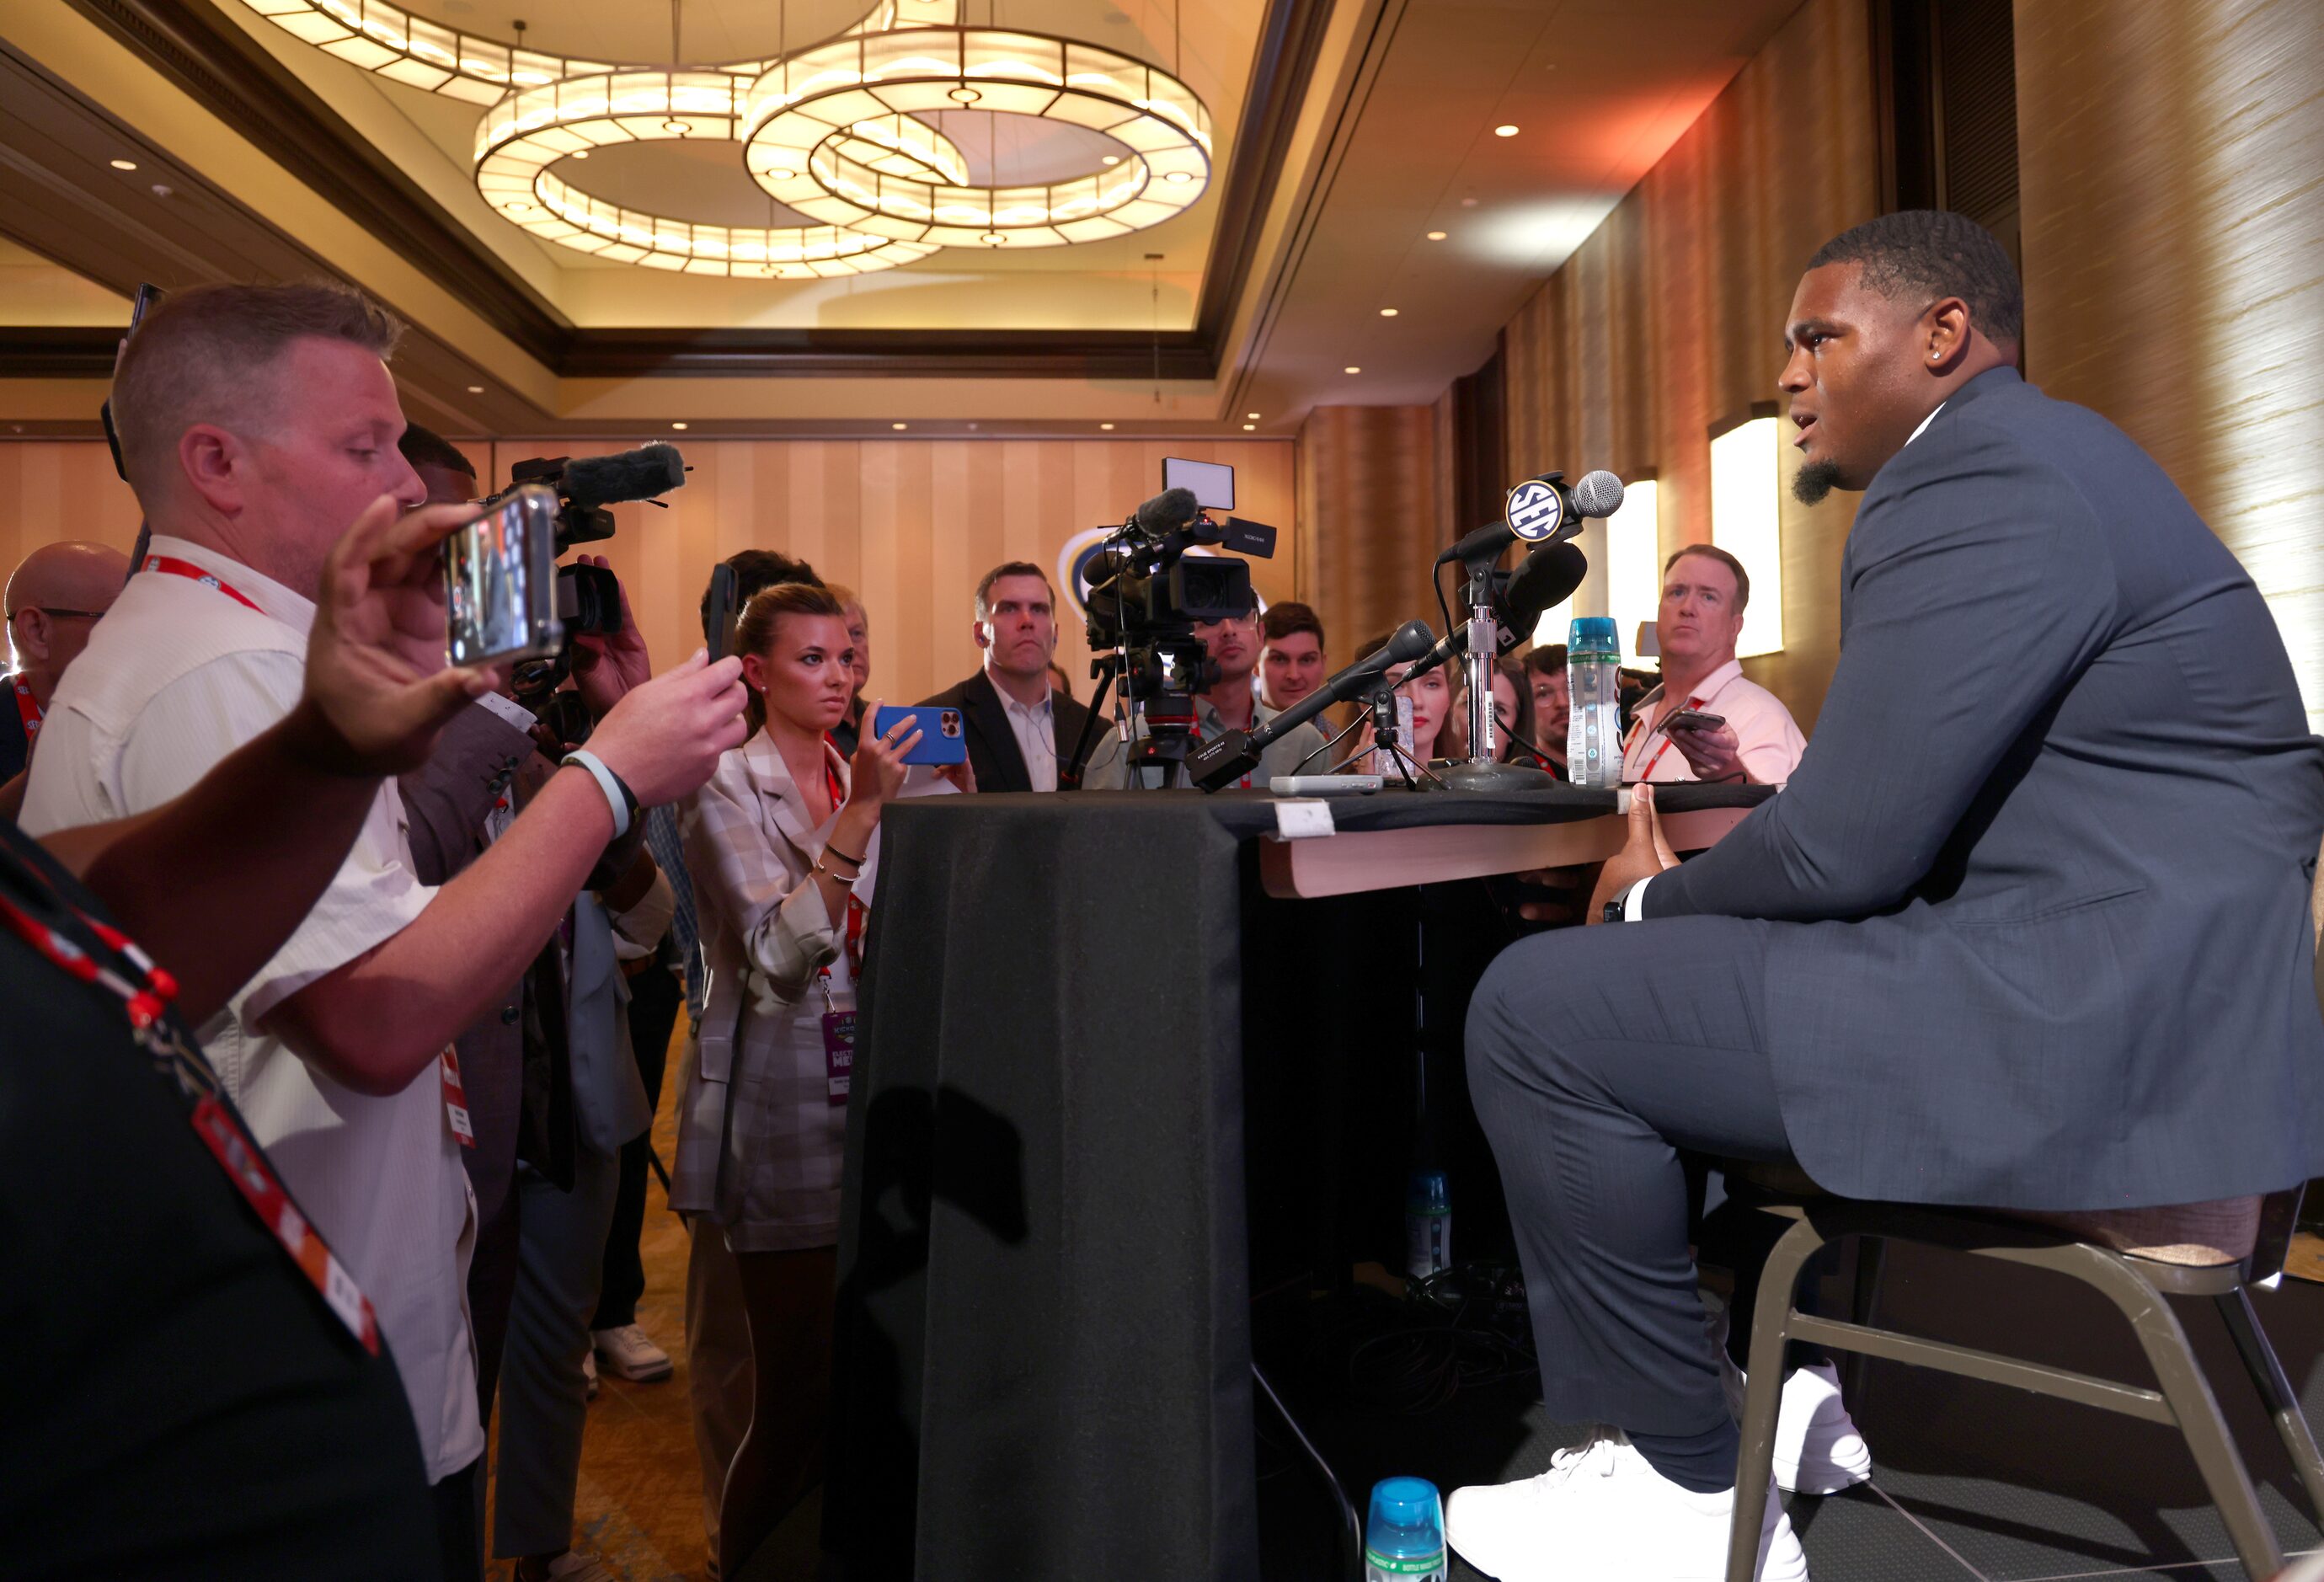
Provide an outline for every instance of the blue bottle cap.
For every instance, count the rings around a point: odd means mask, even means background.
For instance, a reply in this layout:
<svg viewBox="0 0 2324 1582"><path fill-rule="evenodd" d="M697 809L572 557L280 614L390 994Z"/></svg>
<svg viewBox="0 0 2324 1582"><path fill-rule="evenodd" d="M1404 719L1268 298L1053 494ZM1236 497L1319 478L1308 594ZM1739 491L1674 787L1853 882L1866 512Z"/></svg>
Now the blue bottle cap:
<svg viewBox="0 0 2324 1582"><path fill-rule="evenodd" d="M1449 1184L1445 1171L1433 1170L1413 1171L1408 1180L1406 1207L1409 1212L1434 1213L1449 1212Z"/></svg>
<svg viewBox="0 0 2324 1582"><path fill-rule="evenodd" d="M1570 622L1569 648L1594 652L1619 652L1618 630L1615 619L1609 616L1576 616Z"/></svg>
<svg viewBox="0 0 2324 1582"><path fill-rule="evenodd" d="M1374 1568L1394 1574L1426 1575L1443 1563L1445 1549L1442 1504L1436 1486L1423 1478L1402 1476L1381 1480L1372 1491L1366 1538L1367 1559Z"/></svg>

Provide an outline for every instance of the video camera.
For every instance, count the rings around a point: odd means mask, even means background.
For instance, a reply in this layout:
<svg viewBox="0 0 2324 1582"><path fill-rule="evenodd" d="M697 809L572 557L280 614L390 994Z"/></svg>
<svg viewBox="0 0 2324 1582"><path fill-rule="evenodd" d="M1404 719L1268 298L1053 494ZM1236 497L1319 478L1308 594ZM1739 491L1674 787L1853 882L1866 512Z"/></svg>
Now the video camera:
<svg viewBox="0 0 2324 1582"><path fill-rule="evenodd" d="M1124 699L1141 707L1145 730L1128 750L1132 769L1157 763L1170 769L1184 761L1195 728L1194 696L1217 684L1217 667L1193 630L1197 624L1247 615L1256 606L1248 561L1222 556L1188 554L1198 547L1221 546L1241 554L1272 558L1278 530L1233 515L1232 467L1168 458L1164 464L1165 492L1142 504L1100 545L1090 567L1086 632L1099 686L1092 708L1093 722L1102 717L1105 689L1118 679ZM1076 778L1089 745L1087 731L1069 769ZM1230 513L1222 523L1208 514L1213 508Z"/></svg>
<svg viewBox="0 0 2324 1582"><path fill-rule="evenodd" d="M509 487L483 503L489 509L525 485L537 485L555 492L554 555L560 556L576 544L608 540L615 532L610 504L632 501L659 502L659 496L684 484L687 467L677 447L658 441L635 449L578 460L565 457L532 458L512 465ZM614 635L622 629L620 586L611 569L576 564L558 568L555 579L555 615L563 624L564 642L556 656L518 665L511 680L519 699L538 712L570 672L573 638L583 634Z"/></svg>

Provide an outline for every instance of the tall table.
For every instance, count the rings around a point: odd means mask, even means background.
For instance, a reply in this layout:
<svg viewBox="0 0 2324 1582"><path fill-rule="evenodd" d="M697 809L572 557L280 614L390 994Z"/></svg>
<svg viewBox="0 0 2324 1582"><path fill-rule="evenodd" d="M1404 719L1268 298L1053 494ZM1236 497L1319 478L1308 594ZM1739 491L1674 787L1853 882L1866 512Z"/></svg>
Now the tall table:
<svg viewBox="0 0 2324 1582"><path fill-rule="evenodd" d="M1257 1577L1245 1119L1246 896L1316 896L1600 860L1623 843L1617 792L1562 788L1504 795L1391 792L1327 800L1331 834L1286 840L1277 799L1263 793L1134 792L917 799L889 807L850 1109L826 1543L846 1558L851 1582L881 1578ZM1768 793L1762 788L1671 786L1657 792L1675 847L1707 846ZM1255 1003L1316 990L1271 981L1251 988Z"/></svg>

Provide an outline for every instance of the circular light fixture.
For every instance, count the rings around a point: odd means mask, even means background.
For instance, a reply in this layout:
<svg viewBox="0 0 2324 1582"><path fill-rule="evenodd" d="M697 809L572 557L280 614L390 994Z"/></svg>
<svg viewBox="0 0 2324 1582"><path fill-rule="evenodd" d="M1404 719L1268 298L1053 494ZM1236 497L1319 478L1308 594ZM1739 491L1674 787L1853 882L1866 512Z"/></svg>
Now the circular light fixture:
<svg viewBox="0 0 2324 1582"><path fill-rule="evenodd" d="M1343 368L1343 374L1350 375L1360 375L1362 369L1358 365L1348 365Z"/></svg>
<svg viewBox="0 0 2324 1582"><path fill-rule="evenodd" d="M1398 316L1398 310L1392 307L1379 309L1379 316L1386 318L1393 318Z"/></svg>
<svg viewBox="0 0 2324 1582"><path fill-rule="evenodd" d="M1109 168L1117 165L1120 162L1120 156L1111 154L1107 154L1101 157L1101 165Z"/></svg>
<svg viewBox="0 0 2324 1582"><path fill-rule="evenodd" d="M689 425L685 421L672 421L670 426L673 430L678 430L682 431L687 430Z"/></svg>
<svg viewBox="0 0 2324 1582"><path fill-rule="evenodd" d="M1505 124L1494 127L1494 134L1497 137L1507 138L1517 135L1520 130L1516 125Z"/></svg>
<svg viewBox="0 0 2324 1582"><path fill-rule="evenodd" d="M1021 32L918 25L844 37L770 63L742 95L742 136L752 177L777 200L816 220L907 244L990 246L997 234L1019 245L1051 245L1102 239L1150 227L1182 212L1208 184L1212 140L1209 111L1190 88L1166 72L1126 54L1076 41ZM1102 133L1128 146L1132 155L1094 175L1046 184L1001 188L969 185L964 170L923 157L919 174L866 158L851 130L890 118L918 126L915 115L957 105L964 90L987 113L1052 120Z"/></svg>
<svg viewBox="0 0 2324 1582"><path fill-rule="evenodd" d="M1441 230L1433 230L1425 234L1427 239L1431 241L1441 241L1447 238L1447 233Z"/></svg>
<svg viewBox="0 0 2324 1582"><path fill-rule="evenodd" d="M134 171L138 167L135 162L122 158L115 158L109 162L110 167L117 171Z"/></svg>

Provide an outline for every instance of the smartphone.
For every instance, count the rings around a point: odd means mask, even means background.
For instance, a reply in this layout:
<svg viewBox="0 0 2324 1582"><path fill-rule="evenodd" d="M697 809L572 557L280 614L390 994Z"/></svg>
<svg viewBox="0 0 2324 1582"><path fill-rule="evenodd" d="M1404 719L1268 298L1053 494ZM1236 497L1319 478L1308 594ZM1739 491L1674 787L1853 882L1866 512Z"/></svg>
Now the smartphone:
<svg viewBox="0 0 2324 1582"><path fill-rule="evenodd" d="M1692 709L1683 708L1669 714L1662 722L1662 727L1665 733L1674 730L1705 732L1726 725L1725 717Z"/></svg>
<svg viewBox="0 0 2324 1582"><path fill-rule="evenodd" d="M947 707L924 705L882 707L871 724L874 735L884 735L899 719L911 716L917 722L921 740L903 757L904 763L917 765L946 765L965 763L967 754L960 709Z"/></svg>
<svg viewBox="0 0 2324 1582"><path fill-rule="evenodd" d="M442 545L447 612L447 652L450 663L460 666L551 657L562 651L565 625L558 615L555 558L556 494L548 488L529 485L514 489L477 520L450 535Z"/></svg>
<svg viewBox="0 0 2324 1582"><path fill-rule="evenodd" d="M707 660L714 664L734 651L736 624L739 617L736 597L737 578L733 566L722 562L713 569L707 606L703 618Z"/></svg>

